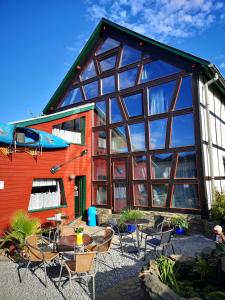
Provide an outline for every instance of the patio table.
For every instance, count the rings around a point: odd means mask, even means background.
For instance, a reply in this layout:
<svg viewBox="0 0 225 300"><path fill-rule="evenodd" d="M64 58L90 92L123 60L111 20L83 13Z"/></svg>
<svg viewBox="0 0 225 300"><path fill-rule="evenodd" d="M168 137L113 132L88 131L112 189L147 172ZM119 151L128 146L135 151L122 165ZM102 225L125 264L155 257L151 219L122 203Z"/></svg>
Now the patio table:
<svg viewBox="0 0 225 300"><path fill-rule="evenodd" d="M67 219L69 217L66 215L61 215L61 218L57 218L56 216L45 218L49 221L51 221L55 222L56 226L56 231L54 236L54 240L58 239L60 235L60 226L63 220Z"/></svg>
<svg viewBox="0 0 225 300"><path fill-rule="evenodd" d="M58 252L74 251L77 245L76 242L76 235L70 235L68 236L62 236L60 237L58 243L57 241L57 246ZM83 246L86 246L92 243L93 242L93 238L88 234L83 233Z"/></svg>
<svg viewBox="0 0 225 300"><path fill-rule="evenodd" d="M140 219L128 220L124 222L127 225L134 225L136 226L136 230L137 244L137 253L139 257L140 255L140 245L139 230L139 226L148 224L149 222L149 220L147 219L141 218L143 219Z"/></svg>

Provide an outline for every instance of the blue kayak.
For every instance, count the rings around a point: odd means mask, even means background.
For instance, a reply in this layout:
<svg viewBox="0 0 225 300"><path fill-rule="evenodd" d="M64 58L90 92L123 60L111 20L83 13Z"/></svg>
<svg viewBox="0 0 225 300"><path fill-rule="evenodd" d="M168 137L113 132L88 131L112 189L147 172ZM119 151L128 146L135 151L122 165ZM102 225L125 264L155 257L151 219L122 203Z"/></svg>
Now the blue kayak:
<svg viewBox="0 0 225 300"><path fill-rule="evenodd" d="M61 138L43 131L37 130L32 128L24 127L23 127L16 125L1 123L0 121L0 144L15 145L19 147L40 147L48 149L61 148L65 148L69 146L69 143L64 140Z"/></svg>

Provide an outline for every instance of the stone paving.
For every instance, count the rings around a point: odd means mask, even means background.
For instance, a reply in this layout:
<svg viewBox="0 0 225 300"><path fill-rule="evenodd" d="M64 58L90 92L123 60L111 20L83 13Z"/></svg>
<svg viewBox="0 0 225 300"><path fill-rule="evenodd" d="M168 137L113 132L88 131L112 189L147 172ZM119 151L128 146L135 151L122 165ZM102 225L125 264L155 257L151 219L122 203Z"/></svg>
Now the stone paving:
<svg viewBox="0 0 225 300"><path fill-rule="evenodd" d="M123 256L120 251L118 237L114 237L111 253L117 268L116 272L112 268L112 263L109 256L106 261L107 265L99 264L96 269L96 299L106 300L110 299L119 300L121 299L132 300L136 299L145 300L147 296L138 279L137 276L141 269L146 264L148 259L153 258L151 253L147 253L147 260L143 262L143 251L140 258L133 254L126 252L132 249L133 243L131 238L124 239L125 243L125 252ZM1 276L0 285L0 300L8 300L15 299L19 300L34 299L69 299L69 284L60 290L56 287L59 274L59 265L47 268L48 278L48 286L46 289L43 284L44 280L44 274L43 270L39 268L33 273L29 270L27 276L21 284L19 278L23 273L25 269L21 268L18 272L18 265L12 262L0 262L0 272ZM203 247L214 247L214 242L201 235L189 236L191 237L174 238L173 241L176 253L182 253L186 255L194 256L196 252L200 252ZM83 300L90 299L89 289L85 286L73 280L73 289L71 299L76 299ZM97 229L89 228L89 232ZM91 288L90 281L89 288Z"/></svg>

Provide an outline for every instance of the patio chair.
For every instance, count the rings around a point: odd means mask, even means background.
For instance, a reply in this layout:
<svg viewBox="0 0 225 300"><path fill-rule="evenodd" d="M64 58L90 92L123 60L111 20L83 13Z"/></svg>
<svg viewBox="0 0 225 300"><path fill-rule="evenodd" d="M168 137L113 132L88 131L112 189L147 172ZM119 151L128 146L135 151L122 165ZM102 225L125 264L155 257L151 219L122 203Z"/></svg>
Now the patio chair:
<svg viewBox="0 0 225 300"><path fill-rule="evenodd" d="M50 222L44 222L46 223L42 223L40 228L41 232L41 234L45 240L47 238L49 242L49 243L54 241L55 239L55 235L57 230L57 226L52 225L52 223Z"/></svg>
<svg viewBox="0 0 225 300"><path fill-rule="evenodd" d="M123 230L120 230L117 219L113 218L108 220L108 223L110 226L119 237L120 247L122 255L124 252L123 241L123 237L126 237L131 235L134 242L134 246L136 246L135 241L135 239L133 237L133 232L129 232L128 230L128 226L124 224L124 226Z"/></svg>
<svg viewBox="0 0 225 300"><path fill-rule="evenodd" d="M147 235L145 237L146 240L148 236L150 236L157 235L161 233L163 228L164 218L163 216L155 216L154 219L154 225L152 226L147 226L140 229L141 235L141 240L142 242L143 234Z"/></svg>
<svg viewBox="0 0 225 300"><path fill-rule="evenodd" d="M27 263L26 269L23 276L22 275L21 282L22 282L25 277L27 273L27 271L31 263L34 263L38 265L39 268L42 264L44 266L45 278L45 285L47 288L47 279L46 264L48 264L54 261L60 255L56 252L52 252L54 251L49 247L48 241L41 236L37 235L29 235L25 240L25 248L22 256L23 258Z"/></svg>
<svg viewBox="0 0 225 300"><path fill-rule="evenodd" d="M75 228L71 226L67 225L62 225L64 226L61 226L60 232L60 236L65 236L74 235L75 233Z"/></svg>
<svg viewBox="0 0 225 300"><path fill-rule="evenodd" d="M114 263L113 258L110 252L112 241L114 235L114 231L112 228L108 227L103 230L102 229L92 234L93 240L94 242L91 244L85 247L85 250L89 252L96 252L97 256L97 258L96 258L98 262L102 262L99 258L99 256L102 256L104 260L106 254L108 254L111 258L112 264L113 265L113 269L116 270L115 264ZM99 235L99 233L102 233L102 232L104 233Z"/></svg>
<svg viewBox="0 0 225 300"><path fill-rule="evenodd" d="M95 252L85 252L81 253L75 253L74 256L74 260L70 260L64 261L61 265L59 279L58 287L60 286L62 271L64 265L69 275L70 291L71 294L71 283L72 279L76 279L84 277L91 277L92 279L92 299L95 299L95 271L94 262L96 254Z"/></svg>
<svg viewBox="0 0 225 300"><path fill-rule="evenodd" d="M145 251L144 260L145 258L147 245L152 247L154 250L156 258L158 256L157 253L158 250L161 249L162 255L167 255L168 248L171 247L174 254L175 254L174 248L172 243L171 242L171 238L174 231L174 229L170 229L170 230L162 232L158 235L158 238L154 237L148 240L146 237L145 242Z"/></svg>

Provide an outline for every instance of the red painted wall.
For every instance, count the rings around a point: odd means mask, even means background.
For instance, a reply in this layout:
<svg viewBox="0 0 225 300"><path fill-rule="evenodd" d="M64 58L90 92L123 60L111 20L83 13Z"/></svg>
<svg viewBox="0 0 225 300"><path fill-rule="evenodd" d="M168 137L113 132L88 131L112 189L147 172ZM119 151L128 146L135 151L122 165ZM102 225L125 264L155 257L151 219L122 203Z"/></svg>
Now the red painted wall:
<svg viewBox="0 0 225 300"><path fill-rule="evenodd" d="M69 216L70 218L74 218L74 181L69 179L69 175L73 174L76 176L86 176L86 207L88 208L91 204L91 155L92 151L91 147L92 111L89 111L52 121L32 126L31 127L51 133L52 131L52 126L76 118L85 117L85 146L75 145L70 145L67 149L51 151L44 151L36 159L26 153L13 153L11 158L0 153L0 181L4 181L4 189L0 189L0 200L1 204L0 209L0 231L4 230L9 225L11 217L15 211L19 209L28 210L28 208L33 178L62 178L63 181L67 205L67 208L62 208L62 212ZM60 164L78 155L87 148L88 152L87 155L78 158L62 167L56 174L51 174L50 170L52 166ZM46 221L46 218L55 214L55 209L38 212L30 213L31 215L39 218L42 222Z"/></svg>

